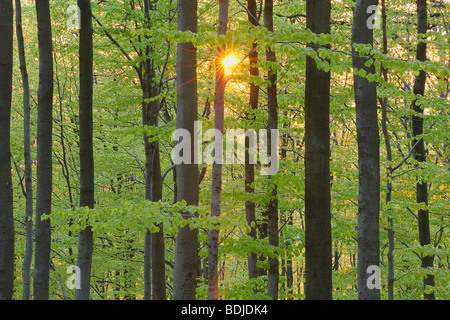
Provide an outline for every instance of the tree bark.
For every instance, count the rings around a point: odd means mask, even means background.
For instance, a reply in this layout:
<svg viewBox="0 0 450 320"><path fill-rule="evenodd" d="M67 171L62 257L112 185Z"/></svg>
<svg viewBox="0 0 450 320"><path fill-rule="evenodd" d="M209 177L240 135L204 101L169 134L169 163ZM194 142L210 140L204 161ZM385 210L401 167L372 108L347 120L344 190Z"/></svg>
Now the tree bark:
<svg viewBox="0 0 450 320"><path fill-rule="evenodd" d="M146 259L146 265L151 266L152 290L146 289L144 299L150 299L149 291L153 292L150 297L154 300L166 300L165 258L164 228L162 223L157 223L155 226L159 228L158 232L151 233L146 231L146 244L145 248L146 256L151 258L151 265ZM142 114L142 121L144 126L158 126L159 101L153 99L159 94L159 90L155 82L155 68L152 56L154 48L150 45L145 46L145 59L142 65L143 67L141 87L143 91ZM162 200L162 181L160 157L159 144L159 140L149 141L152 137L144 134L145 164L145 199L155 202ZM144 11L149 29L151 27L150 12L153 8L148 0L144 2ZM150 273L147 267L145 273L145 277L149 277ZM151 282L146 279L147 284ZM152 99L150 102L146 99Z"/></svg>
<svg viewBox="0 0 450 320"><path fill-rule="evenodd" d="M184 129L188 131L191 137L194 137L194 123L197 119L197 111L198 107L197 94L196 47L190 42L177 44L177 129ZM196 279L198 272L198 242L197 238L198 232L195 228L191 229L189 224L179 229L176 239L175 248L173 299L178 300L195 299L196 287ZM190 163L183 163L176 166L177 188L177 201L185 200L188 205L197 205L199 199L198 166L194 161L194 143L191 143L191 159ZM197 32L197 0L180 0L178 3L178 30L185 31ZM183 219L190 219L195 218L186 212L182 212Z"/></svg>
<svg viewBox="0 0 450 320"><path fill-rule="evenodd" d="M35 244L34 281L34 300L47 300L49 297L49 275L50 259L51 237L51 224L50 219L42 220L42 214L51 215L52 187L52 112L53 82L52 39L50 9L48 0L37 0L36 7L38 32L39 54L39 75L37 129L37 186L36 201Z"/></svg>
<svg viewBox="0 0 450 320"><path fill-rule="evenodd" d="M423 138L416 138L423 134L423 108L417 98L412 102L412 108L414 111L412 118L412 129L413 143L416 147L413 152L414 159L420 163L426 162L426 156L427 152ZM428 209L420 209L418 212L418 224L420 245L425 246L431 244L430 234L429 217ZM423 37L427 32L428 25L427 22L427 0L417 0L417 22L418 36ZM416 184L416 199L417 203L422 203L428 206L428 183L420 178ZM416 77L413 89L414 95L423 97L425 92L426 74L425 70L420 70L419 75ZM427 61L427 44L419 38L419 42L417 45L417 50L416 59L420 61ZM422 258L422 268L433 268L434 255L424 255ZM427 274L424 279L424 290L427 286L434 287L434 274ZM424 292L424 299L430 300L434 300L434 292L429 293Z"/></svg>
<svg viewBox="0 0 450 320"><path fill-rule="evenodd" d="M376 83L368 81L366 77L354 74L354 84L356 111L356 121L358 152L359 182L359 198L357 235L358 245L358 294L360 300L379 300L379 288L368 288L368 278L371 274L366 271L369 266L379 266L379 203L380 199L379 134L377 116L377 98ZM373 46L373 29L369 28L367 22L369 18L368 7L373 5L378 6L378 0L358 0L355 7L352 34L352 44L364 44ZM360 57L353 47L353 68L357 70L364 70L369 74L373 74L375 70L373 65L368 67L364 64L368 61L367 55Z"/></svg>
<svg viewBox="0 0 450 320"><path fill-rule="evenodd" d="M80 28L79 51L80 79L79 106L79 141L80 163L80 207L94 208L94 170L93 147L93 113L92 109L93 99L93 38L92 15L91 4L90 0L79 0L77 1L80 12ZM93 234L91 225L79 232L78 257L78 265L80 269L80 289L75 290L75 300L88 300L90 296L90 286L93 246Z"/></svg>
<svg viewBox="0 0 450 320"><path fill-rule="evenodd" d="M11 170L10 143L12 85L13 63L13 5L12 0L9 0L0 2L0 89L0 185L0 300L11 300L13 296L14 270L14 231L13 208L13 194Z"/></svg>
<svg viewBox="0 0 450 320"><path fill-rule="evenodd" d="M255 165L250 163L249 144L249 137L245 136L245 191L248 195L252 195L255 191L252 185L254 183ZM255 202L248 200L245 202L246 218L247 222L250 227L250 231L248 235L252 240L257 240L256 217ZM248 120L252 121L254 118L253 112L258 108L259 92L259 87L252 82L251 81L250 86L249 103L251 110L247 116ZM255 77L259 76L259 70L257 66L258 56L258 52L256 51L257 45L255 41L252 46L252 52L249 56L249 62L250 66L249 68L250 76ZM257 254L252 251L248 257L248 270L249 280L258 277L257 258ZM256 19L256 0L247 0L248 16L248 20L255 26L260 25Z"/></svg>
<svg viewBox="0 0 450 320"><path fill-rule="evenodd" d="M146 233L146 237L152 237L148 243L152 246L146 248L151 252L152 286L152 300L166 300L165 270L165 253L163 223L158 223L154 226L159 227L159 231L154 233ZM150 136L144 134L144 144L146 160L146 172L145 176L146 192L145 199L156 202L162 200L162 180L160 164L159 142L155 141L149 142ZM145 99L153 98L157 95L155 85L153 82L154 78L154 69L152 60L148 59L144 75L146 83L144 87L143 116L143 122L144 126L158 126L159 103L155 100L147 103Z"/></svg>
<svg viewBox="0 0 450 320"><path fill-rule="evenodd" d="M268 259L269 266L268 275L268 295L274 300L278 299L279 265L278 254L275 250L279 248L278 221L278 209L277 186L271 182L271 174L269 177L270 200L267 209L267 224L269 245L274 248L274 252ZM269 82L267 89L268 105L268 141L267 146L268 154L272 159L272 130L278 130L277 111L278 106L277 97L277 70L271 67L270 66L267 77ZM273 32L273 0L266 0L264 6L264 25L269 32ZM266 52L266 60L276 64L276 57L275 53L269 47Z"/></svg>
<svg viewBox="0 0 450 320"><path fill-rule="evenodd" d="M330 98L330 72L325 71L318 68L313 58L307 55L306 68L305 99L305 241L306 245L305 252L305 291L306 299L330 300L332 296L332 262L330 197L331 188L329 159L330 155L330 135L329 120ZM331 4L330 0L323 0L317 1L307 0L307 28L317 34L330 34L330 24Z"/></svg>
<svg viewBox="0 0 450 320"><path fill-rule="evenodd" d="M19 60L22 80L23 96L24 128L24 139L25 187L26 206L25 213L25 223L26 235L24 260L22 265L23 279L23 283L22 300L30 300L31 284L31 267L33 251L33 223L32 219L33 213L33 199L32 176L31 144L30 139L31 130L30 125L30 95L28 74L26 64L22 25L21 0L15 0L16 14L16 32L17 36Z"/></svg>
<svg viewBox="0 0 450 320"><path fill-rule="evenodd" d="M222 66L222 61L226 54L226 47L222 46L217 49L215 60L215 72L216 78L215 85L214 108L215 119L214 120L214 128L220 132L223 137L224 125L224 99L226 82L224 70ZM208 230L208 300L218 300L218 262L219 226L216 224L214 229ZM221 207L222 175L222 161L214 161L212 169L211 204L211 217L218 217L221 212L220 205ZM227 31L228 13L228 0L219 0L218 35L225 35ZM222 139L215 137L214 141L215 147L215 151L222 150ZM218 158L223 158L223 153Z"/></svg>
<svg viewBox="0 0 450 320"><path fill-rule="evenodd" d="M381 122L385 145L386 151L386 159L388 163L386 172L387 176L385 201L388 206L392 199L392 168L390 164L392 160L392 151L390 138L388 128L388 119L387 115L388 99L386 98L381 99L382 117ZM393 220L391 211L389 209L388 214L388 228L387 226L389 248L388 246L388 300L394 300L394 257L393 252L395 247L394 236ZM382 17L383 39L383 54L388 55L387 38L387 24L386 5L386 1L382 0ZM388 70L383 66L381 66L381 71L386 84L388 81Z"/></svg>

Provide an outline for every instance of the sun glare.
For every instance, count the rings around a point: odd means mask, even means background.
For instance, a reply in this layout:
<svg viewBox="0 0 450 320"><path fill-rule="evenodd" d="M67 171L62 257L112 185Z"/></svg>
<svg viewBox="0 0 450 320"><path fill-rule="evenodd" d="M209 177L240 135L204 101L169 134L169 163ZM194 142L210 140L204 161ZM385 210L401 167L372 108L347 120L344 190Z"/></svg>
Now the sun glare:
<svg viewBox="0 0 450 320"><path fill-rule="evenodd" d="M231 75L231 74L233 71L234 66L238 63L238 60L234 55L230 54L232 55L227 55L222 61L222 67L223 65L225 75Z"/></svg>

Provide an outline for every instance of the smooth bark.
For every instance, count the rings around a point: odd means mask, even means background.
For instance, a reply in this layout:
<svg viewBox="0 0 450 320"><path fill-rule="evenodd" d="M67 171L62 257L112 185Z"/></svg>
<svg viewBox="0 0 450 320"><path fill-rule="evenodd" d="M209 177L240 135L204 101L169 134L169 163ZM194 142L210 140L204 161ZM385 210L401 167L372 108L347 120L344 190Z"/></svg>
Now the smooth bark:
<svg viewBox="0 0 450 320"><path fill-rule="evenodd" d="M14 240L13 199L13 194L11 170L10 143L12 84L13 66L13 5L12 0L0 1L0 109L0 214L0 300L11 300L13 296L14 268Z"/></svg>
<svg viewBox="0 0 450 320"><path fill-rule="evenodd" d="M249 195L254 194L255 190L253 186L255 178L255 165L250 162L249 145L249 137L245 136L245 141L245 192ZM257 240L256 215L256 207L254 202L248 199L245 203L246 220L251 229L248 235L252 240ZM251 122L254 118L253 112L258 108L259 92L259 87L252 82L250 84L249 103L251 110L246 117ZM252 45L252 52L249 56L249 70L250 76L255 77L259 76L259 68L257 67L258 55L256 41ZM249 279L252 279L258 276L257 259L257 255L255 252L251 252L248 257L248 271ZM248 16L248 20L255 26L260 25L256 19L256 0L247 0Z"/></svg>
<svg viewBox="0 0 450 320"><path fill-rule="evenodd" d="M152 300L166 300L165 267L165 250L163 224L157 222L158 232L153 233L147 232L145 237L151 237L145 242L151 246L146 246L146 252L150 251L151 260L152 286ZM144 134L144 144L146 161L145 182L145 199L156 202L162 200L162 180L160 162L159 141L149 141L153 137ZM154 68L152 59L148 58L146 62L145 72L143 76L145 80L143 101L142 105L143 111L143 124L147 126L157 126L158 122L159 104L157 100L146 102L146 100L156 96L156 85L153 83L154 79ZM150 275L147 269L146 276ZM150 297L146 295L145 299Z"/></svg>
<svg viewBox="0 0 450 320"><path fill-rule="evenodd" d="M279 265L277 250L279 246L278 221L278 208L277 185L271 182L272 176L269 176L269 181L270 199L267 208L267 225L269 245L273 247L273 254L268 257L269 268L268 273L268 295L274 300L278 299ZM277 71L275 67L270 67L267 76L269 83L267 87L268 119L268 139L267 148L269 157L272 158L272 130L278 130L278 117L277 110L278 106L277 97ZM264 25L270 33L274 31L273 22L273 0L266 0L264 4ZM276 53L269 47L266 52L266 60L272 63L276 63Z"/></svg>
<svg viewBox="0 0 450 320"><path fill-rule="evenodd" d="M368 81L366 77L354 74L354 84L356 111L356 122L358 153L359 185L357 237L358 245L358 265L357 269L358 287L358 295L360 300L377 300L381 297L379 289L368 286L368 279L371 273L367 271L369 266L379 266L379 217L380 183L379 150L380 146L377 113L377 96L376 83ZM355 6L352 34L352 45L361 44L373 46L373 29L368 26L370 15L369 6L378 6L378 0L358 0ZM369 66L365 65L370 55L359 56L353 46L353 69L358 70L365 70L367 74L374 74L375 70L373 65Z"/></svg>
<svg viewBox="0 0 450 320"><path fill-rule="evenodd" d="M79 51L80 81L79 104L79 141L80 163L80 207L87 207L91 209L94 207L94 169L93 146L93 49L93 38L92 15L91 4L90 0L78 0L78 6L80 10L80 28ZM90 285L93 249L93 233L91 225L79 232L78 255L78 265L80 269L80 289L75 289L75 300L88 300L90 296Z"/></svg>
<svg viewBox="0 0 450 320"><path fill-rule="evenodd" d="M418 97L412 102L412 108L415 112L412 117L412 127L413 145L416 145L413 154L415 160L419 163L425 163L427 151L425 147L425 143L423 137L416 138L424 133L423 124L424 120L423 116L424 110L420 103L419 98L424 96L426 80L427 76L425 70L420 70L418 75L415 80L413 90L414 94ZM417 28L419 40L417 47L416 59L423 62L427 60L427 45L425 41L421 41L424 36L427 32L428 25L427 18L427 0L417 0ZM425 246L430 245L431 241L429 221L429 212L427 208L418 210L418 224L420 245ZM428 183L419 178L416 184L416 202L428 206ZM424 255L422 258L422 268L428 269L433 267L434 255ZM424 290L430 289L429 287L434 287L434 275L430 273L425 276L424 281ZM434 292L428 293L424 291L424 299L430 300L434 300Z"/></svg>
<svg viewBox="0 0 450 320"><path fill-rule="evenodd" d="M144 275L146 285L144 289L144 300L152 298L154 300L166 300L165 254L164 231L164 227L162 223L156 223L157 232L145 232L146 244L144 249L146 255ZM159 101L154 99L159 93L160 89L156 84L155 73L155 67L152 55L154 54L152 45L145 46L145 59L140 66L141 71L141 87L143 92L142 113L142 122L144 126L158 126L158 120L160 104ZM150 141L152 137L144 133L145 167L145 199L156 202L162 200L162 183L161 166L159 144L159 140ZM144 12L147 22L147 27L151 29L150 11L156 8L148 1L144 1ZM151 290L147 287L149 283L153 284ZM151 281L149 281L150 273L151 268Z"/></svg>
<svg viewBox="0 0 450 320"><path fill-rule="evenodd" d="M388 127L388 119L387 114L388 102L388 98L380 99L382 111L382 116L381 123L384 139L386 151L386 159L388 163L386 167L386 174L387 176L385 201L388 206L392 199L392 175L393 169L390 164L392 160L392 150ZM393 300L394 298L394 256L393 252L395 247L393 219L390 209L388 212L388 227L387 227L389 247L388 248L388 300ZM387 38L387 24L386 1L382 0L382 17L383 39L383 54L388 55ZM382 75L386 83L388 83L388 70L383 66L381 66Z"/></svg>
<svg viewBox="0 0 450 320"><path fill-rule="evenodd" d="M306 68L305 99L305 245L305 291L306 299L313 299L330 300L332 296L332 261L330 195L331 190L330 171L330 133L329 122L330 100L330 72L319 69L313 58L307 55ZM330 34L330 22L331 4L330 0L323 0L317 1L307 0L307 28L317 34Z"/></svg>
<svg viewBox="0 0 450 320"><path fill-rule="evenodd" d="M191 42L177 44L177 129L186 129L194 138L194 123L197 119L198 102L197 97L197 50ZM175 255L174 268L173 299L178 300L195 299L196 288L197 284L196 278L198 274L198 230L187 225L179 229L175 243ZM194 161L194 143L191 143L191 163L183 163L176 166L177 201L185 200L188 205L197 205L199 198L199 182L198 166ZM178 30L185 31L197 32L197 0L178 0ZM196 218L187 212L181 212L182 217L188 220Z"/></svg>
<svg viewBox="0 0 450 320"><path fill-rule="evenodd" d="M15 0L16 16L16 30L20 68L22 80L23 98L24 128L23 136L25 173L24 173L26 205L25 214L25 225L26 235L24 260L22 264L23 280L22 300L29 300L31 291L31 267L33 251L33 223L32 219L33 213L33 196L31 146L30 135L31 137L30 108L30 97L29 80L26 63L23 32L22 25L21 0Z"/></svg>
<svg viewBox="0 0 450 320"><path fill-rule="evenodd" d="M215 83L214 110L215 117L214 122L214 127L223 137L224 125L224 101L226 82L224 70L222 66L222 61L225 57L226 53L226 47L222 46L217 49L215 60L215 71L216 79ZM208 300L218 300L218 256L219 234L219 225L215 225L213 229L208 230ZM222 174L222 161L214 161L212 168L211 203L211 217L218 217L221 212L221 208ZM228 0L219 0L218 35L225 35L227 31L228 13ZM214 150L217 152L222 149L222 139L214 138ZM219 157L223 157L223 153Z"/></svg>
<svg viewBox="0 0 450 320"><path fill-rule="evenodd" d="M35 240L34 281L34 300L47 300L49 297L49 275L50 259L51 237L51 225L50 218L42 220L42 215L51 215L52 187L52 120L53 76L52 36L49 0L37 0L36 6L38 34L39 54L39 79L38 98L37 133L37 182L36 205Z"/></svg>

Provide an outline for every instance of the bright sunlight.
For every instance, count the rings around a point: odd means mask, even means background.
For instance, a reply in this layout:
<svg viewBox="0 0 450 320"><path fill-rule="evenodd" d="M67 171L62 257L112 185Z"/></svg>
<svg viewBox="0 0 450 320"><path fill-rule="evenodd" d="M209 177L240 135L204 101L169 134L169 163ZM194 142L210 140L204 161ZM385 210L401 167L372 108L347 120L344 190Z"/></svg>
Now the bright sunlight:
<svg viewBox="0 0 450 320"><path fill-rule="evenodd" d="M230 54L231 55L227 55L222 61L222 67L223 65L225 75L231 75L233 71L234 66L238 63L238 60L234 55Z"/></svg>

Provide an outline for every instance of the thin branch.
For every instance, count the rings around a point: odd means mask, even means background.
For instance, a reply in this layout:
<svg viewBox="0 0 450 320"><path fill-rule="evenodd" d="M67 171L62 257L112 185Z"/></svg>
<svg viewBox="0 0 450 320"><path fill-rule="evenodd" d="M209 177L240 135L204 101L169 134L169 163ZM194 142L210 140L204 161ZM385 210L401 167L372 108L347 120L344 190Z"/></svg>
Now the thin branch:
<svg viewBox="0 0 450 320"><path fill-rule="evenodd" d="M402 160L396 167L392 168L391 172L394 172L396 170L404 163L409 159L412 154L414 150L418 144L422 139L421 137L420 139L416 141L416 142L409 152L409 154L403 159Z"/></svg>
<svg viewBox="0 0 450 320"><path fill-rule="evenodd" d="M239 4L240 5L245 9L249 16L250 15L258 25L258 26L262 26L261 25L258 20L249 10L249 9L238 0L237 1Z"/></svg>
<svg viewBox="0 0 450 320"><path fill-rule="evenodd" d="M122 53L128 61L133 61L133 60L130 56L123 48L112 36L106 29L96 16L93 13L92 16L99 26L102 27L105 34L111 41ZM136 66L133 66L133 67L139 75L140 79L142 78L142 73L140 69Z"/></svg>

